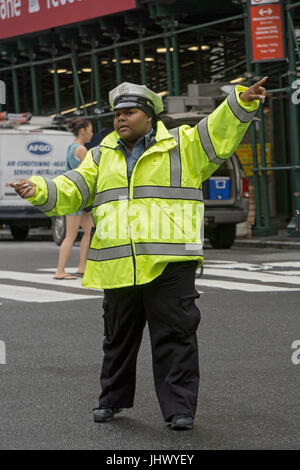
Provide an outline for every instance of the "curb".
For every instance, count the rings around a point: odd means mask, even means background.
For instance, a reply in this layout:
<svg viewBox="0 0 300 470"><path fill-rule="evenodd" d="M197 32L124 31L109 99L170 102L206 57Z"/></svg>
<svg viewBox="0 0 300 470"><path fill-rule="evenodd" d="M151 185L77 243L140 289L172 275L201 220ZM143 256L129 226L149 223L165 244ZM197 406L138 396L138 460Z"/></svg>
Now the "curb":
<svg viewBox="0 0 300 470"><path fill-rule="evenodd" d="M279 240L263 240L259 239L257 240L253 239L250 239L246 240L235 240L233 247L239 247L243 248L245 247L266 248L281 249L296 250L300 250L300 243L299 241L295 241L289 240L291 241Z"/></svg>
<svg viewBox="0 0 300 470"><path fill-rule="evenodd" d="M300 241L286 240L274 240L252 239L236 239L233 245L233 248L270 248L275 249L296 250L300 250ZM29 241L53 241L51 232L44 233L32 233L29 237ZM10 241L14 241L9 230L0 230L0 240ZM207 238L205 242L204 248L212 248Z"/></svg>

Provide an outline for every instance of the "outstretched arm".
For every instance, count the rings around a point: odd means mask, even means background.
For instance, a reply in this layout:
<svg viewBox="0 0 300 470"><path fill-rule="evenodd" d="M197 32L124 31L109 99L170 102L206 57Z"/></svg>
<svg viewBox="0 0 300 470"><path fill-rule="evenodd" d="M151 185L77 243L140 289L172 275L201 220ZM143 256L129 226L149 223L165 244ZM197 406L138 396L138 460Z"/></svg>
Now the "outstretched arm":
<svg viewBox="0 0 300 470"><path fill-rule="evenodd" d="M193 128L182 126L181 132L184 133L189 142L189 154L196 172L199 176L199 185L208 178L226 159L230 158L240 143L243 137L256 113L260 102L264 102L266 91L263 85L266 81L268 77L265 77L248 88L238 85L222 103L207 117L201 120L198 125Z"/></svg>
<svg viewBox="0 0 300 470"><path fill-rule="evenodd" d="M18 182L9 183L22 198L26 198L31 203L39 208L48 216L59 215L68 215L93 204L96 191L96 185L98 172L99 158L99 147L89 151L79 167L55 178L53 180L39 176L32 176L29 180L25 179Z"/></svg>

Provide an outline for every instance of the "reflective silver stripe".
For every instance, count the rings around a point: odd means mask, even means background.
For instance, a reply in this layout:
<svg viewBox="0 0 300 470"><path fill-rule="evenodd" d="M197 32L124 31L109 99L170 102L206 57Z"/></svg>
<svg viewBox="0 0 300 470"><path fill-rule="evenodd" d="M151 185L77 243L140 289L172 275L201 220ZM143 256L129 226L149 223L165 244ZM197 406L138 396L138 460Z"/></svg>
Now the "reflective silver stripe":
<svg viewBox="0 0 300 470"><path fill-rule="evenodd" d="M185 256L202 256L203 252L202 245L198 244L188 243L190 244L180 243L135 243L135 249L136 255L148 255Z"/></svg>
<svg viewBox="0 0 300 470"><path fill-rule="evenodd" d="M229 106L234 115L243 123L247 123L251 121L255 115L257 111L257 110L250 112L246 111L245 109L241 107L237 99L235 90L233 90L228 97L227 100Z"/></svg>
<svg viewBox="0 0 300 470"><path fill-rule="evenodd" d="M127 186L122 188L119 188L107 190L96 194L93 207L109 202L124 199L128 199L129 193Z"/></svg>
<svg viewBox="0 0 300 470"><path fill-rule="evenodd" d="M197 127L202 145L209 159L212 163L220 164L224 164L224 160L219 158L216 154L208 133L208 116L200 121Z"/></svg>
<svg viewBox="0 0 300 470"><path fill-rule="evenodd" d="M203 201L203 194L202 190L194 189L196 188L172 187L148 186L141 186L137 187L134 187L133 194L133 198L152 198L173 199L190 200Z"/></svg>
<svg viewBox="0 0 300 470"><path fill-rule="evenodd" d="M177 146L169 151L170 159L170 186L176 187L180 187L181 185L181 160L180 151L179 132L179 128L174 128L169 131L171 135L175 138L177 145Z"/></svg>
<svg viewBox="0 0 300 470"><path fill-rule="evenodd" d="M100 162L101 154L101 147L100 146L93 148L91 151L93 160L96 165L99 166Z"/></svg>
<svg viewBox="0 0 300 470"><path fill-rule="evenodd" d="M41 205L37 205L38 208L44 212L48 212L54 209L56 205L57 199L57 188L55 182L50 179L44 177L45 182L46 182L48 193L47 201L43 204Z"/></svg>
<svg viewBox="0 0 300 470"><path fill-rule="evenodd" d="M63 175L69 179L73 182L74 182L81 194L82 199L82 203L79 209L78 210L85 208L88 202L89 196L89 189L86 183L84 178L79 172L75 170L71 170Z"/></svg>
<svg viewBox="0 0 300 470"><path fill-rule="evenodd" d="M108 248L96 249L90 248L89 251L88 256L88 260L100 262L100 261L104 261L128 257L132 256L133 253L131 244L127 245L119 246Z"/></svg>

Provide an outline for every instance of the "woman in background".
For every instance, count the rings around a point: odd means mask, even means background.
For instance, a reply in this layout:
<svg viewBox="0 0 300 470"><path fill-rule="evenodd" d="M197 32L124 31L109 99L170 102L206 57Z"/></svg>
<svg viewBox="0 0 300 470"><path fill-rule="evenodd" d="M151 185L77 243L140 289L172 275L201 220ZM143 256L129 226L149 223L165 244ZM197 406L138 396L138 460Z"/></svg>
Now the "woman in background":
<svg viewBox="0 0 300 470"><path fill-rule="evenodd" d="M72 215L66 215L66 236L61 245L59 255L57 269L54 278L58 280L69 280L76 279L84 273L89 247L91 229L93 225L93 220L90 212L84 210L80 210ZM66 165L67 172L78 167L85 157L87 151L85 144L89 142L93 136L92 123L86 119L82 118L70 121L68 125L69 129L73 132L75 138L74 142L70 145L67 152ZM80 260L76 275L67 273L65 270L66 264L71 252L73 244L77 237L80 226L82 227L84 233L80 243Z"/></svg>

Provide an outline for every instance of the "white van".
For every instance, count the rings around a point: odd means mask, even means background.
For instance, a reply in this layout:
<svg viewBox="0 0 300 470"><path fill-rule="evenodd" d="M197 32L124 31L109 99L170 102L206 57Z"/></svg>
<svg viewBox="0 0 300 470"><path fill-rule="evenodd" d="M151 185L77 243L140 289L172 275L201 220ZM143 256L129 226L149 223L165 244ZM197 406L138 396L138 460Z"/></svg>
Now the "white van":
<svg viewBox="0 0 300 470"><path fill-rule="evenodd" d="M13 128L0 127L0 224L9 225L14 239L23 240L27 237L30 227L51 226L51 219L43 214L38 208L33 206L24 199L20 198L14 190L7 184L23 178L28 178L33 175L41 175L49 178L53 178L65 172L65 160L68 147L74 140L73 134L67 131L45 128L40 124L46 124L45 120L50 118L32 118L30 124L22 124Z"/></svg>

